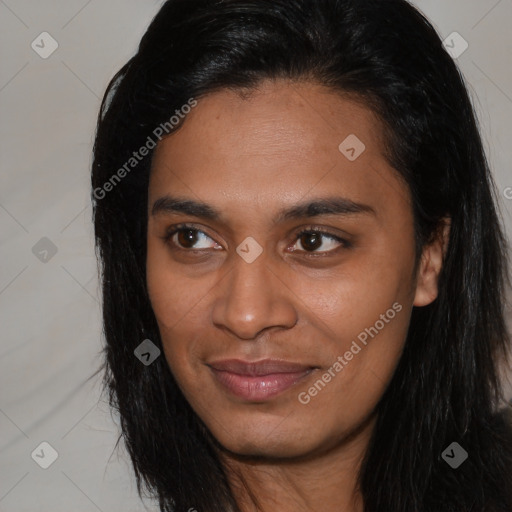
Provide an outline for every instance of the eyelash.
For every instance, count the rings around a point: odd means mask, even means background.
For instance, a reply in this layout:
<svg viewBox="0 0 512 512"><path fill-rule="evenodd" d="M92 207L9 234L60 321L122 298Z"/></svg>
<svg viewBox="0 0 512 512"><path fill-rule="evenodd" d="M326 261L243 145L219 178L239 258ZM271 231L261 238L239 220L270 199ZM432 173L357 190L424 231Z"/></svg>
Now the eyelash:
<svg viewBox="0 0 512 512"><path fill-rule="evenodd" d="M161 237L165 242L175 250L191 253L200 253L206 250L204 249L189 249L180 247L170 240L176 233L189 230L204 234L206 237L211 238L207 233L191 225L184 223L169 228L165 235ZM349 249L353 246L349 241L331 233L320 227L311 226L298 232L294 235L294 240L296 241L305 234L320 234L328 238L330 238L341 244L341 248L345 249ZM315 252L301 251L296 251L299 252L305 253L306 257L323 257L338 252L339 248L326 251Z"/></svg>

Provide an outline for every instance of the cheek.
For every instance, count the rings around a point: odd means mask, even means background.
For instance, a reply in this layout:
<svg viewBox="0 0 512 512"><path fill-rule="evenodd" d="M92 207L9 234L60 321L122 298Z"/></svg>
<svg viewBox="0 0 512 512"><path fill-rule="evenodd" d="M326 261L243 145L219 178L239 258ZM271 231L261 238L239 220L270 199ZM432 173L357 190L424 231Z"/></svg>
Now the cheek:
<svg viewBox="0 0 512 512"><path fill-rule="evenodd" d="M355 254L343 264L333 269L327 274L323 272L316 276L298 272L293 274L281 273L282 279L297 298L296 302L313 323L317 317L316 326L329 331L332 337L345 340L356 337L360 332L369 327L397 301L405 305L412 300L410 289L412 285L407 277L412 263L404 257L402 261L395 255L386 256L382 250Z"/></svg>
<svg viewBox="0 0 512 512"><path fill-rule="evenodd" d="M152 307L162 332L162 336L179 327L182 322L191 323L190 316L194 315L196 310L201 309L201 301L207 296L217 277L210 274L192 280L170 257L168 250L162 241L153 236L148 236L147 245L146 277L148 292Z"/></svg>
<svg viewBox="0 0 512 512"><path fill-rule="evenodd" d="M331 352L330 363L320 370L315 378L306 385L297 390L296 399L300 409L297 416L302 424L309 425L309 433L312 438L321 437L328 431L333 437L342 436L364 421L373 412L390 381L400 359L407 333L410 316L410 308L396 302L394 308L403 308L391 318L396 311L385 307L367 314L368 320L357 325L353 324L347 329L360 335L350 336L337 343ZM390 311L386 317L388 324L379 318L381 313L385 314Z"/></svg>
<svg viewBox="0 0 512 512"><path fill-rule="evenodd" d="M201 300L205 295L198 295L193 287L185 285L177 279L154 274L153 276L148 274L148 290L151 303L158 325L165 355L171 369L177 378L185 372L190 361L195 361L198 357L205 339L204 325L207 318L207 312L201 309Z"/></svg>
<svg viewBox="0 0 512 512"><path fill-rule="evenodd" d="M357 263L315 287L311 281L308 287L295 287L296 294L304 299L305 311L318 334L318 351L323 354L324 366L313 381L297 391L297 399L305 408L304 414L313 425L316 417L323 417L326 422L332 421L332 429L337 424L344 427L359 421L375 407L391 378L400 358L407 334L412 308L412 298L409 281L406 277L409 271L410 262L404 260L403 264L377 256L362 258Z"/></svg>
<svg viewBox="0 0 512 512"><path fill-rule="evenodd" d="M159 242L148 238L148 246L146 270L146 278L149 298L159 329L165 357L175 377L179 379L185 367L183 363L187 360L185 349L194 348L190 341L190 336L187 330L187 326L200 324L195 324L196 319L191 318L195 312L194 306L202 298L197 296L196 289L187 284L187 280L181 277L169 262L169 258L165 251L159 246Z"/></svg>

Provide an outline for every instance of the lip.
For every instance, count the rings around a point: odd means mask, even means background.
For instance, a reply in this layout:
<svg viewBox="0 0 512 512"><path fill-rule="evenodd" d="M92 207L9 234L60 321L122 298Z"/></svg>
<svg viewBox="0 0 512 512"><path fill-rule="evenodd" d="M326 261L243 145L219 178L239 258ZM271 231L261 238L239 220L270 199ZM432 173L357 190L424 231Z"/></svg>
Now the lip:
<svg viewBox="0 0 512 512"><path fill-rule="evenodd" d="M267 400L284 392L306 377L314 370L314 366L274 359L267 359L253 362L234 359L213 362L208 364L217 381L228 391L232 394L247 401L255 402Z"/></svg>

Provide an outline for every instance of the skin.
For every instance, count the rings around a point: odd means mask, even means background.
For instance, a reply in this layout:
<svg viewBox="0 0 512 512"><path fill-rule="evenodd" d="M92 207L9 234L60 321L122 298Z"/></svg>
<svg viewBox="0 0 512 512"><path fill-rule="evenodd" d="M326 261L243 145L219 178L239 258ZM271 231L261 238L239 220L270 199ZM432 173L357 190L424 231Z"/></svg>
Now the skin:
<svg viewBox="0 0 512 512"><path fill-rule="evenodd" d="M384 157L381 123L364 104L310 82L266 81L247 96L226 89L202 97L179 130L161 141L154 152L148 194L147 283L168 363L184 395L220 445L219 455L227 469L232 489L243 511L314 511L321 502L323 511L362 511L362 501L356 485L356 475L375 422L374 409L391 378L401 355L413 306L425 306L437 297L437 284L447 232L424 249L416 275L412 209L408 189ZM272 357L316 367L306 378L280 395L252 404L223 390L206 364L232 358L254 361ZM323 215L277 221L278 211L306 201L337 195L372 207L376 214ZM396 302L403 307L306 405L298 400L350 347L364 329L374 325ZM219 221L178 212L152 212L154 202L166 194L207 203L221 212ZM337 147L352 133L367 147L355 161L349 161ZM244 260L235 250L249 236L264 250L251 264ZM196 241L176 235L165 241L167 229L184 222L199 230ZM329 232L312 248L311 238L296 236L304 228L321 228ZM349 248L331 238L331 234L351 241ZM260 502L258 510L250 493Z"/></svg>

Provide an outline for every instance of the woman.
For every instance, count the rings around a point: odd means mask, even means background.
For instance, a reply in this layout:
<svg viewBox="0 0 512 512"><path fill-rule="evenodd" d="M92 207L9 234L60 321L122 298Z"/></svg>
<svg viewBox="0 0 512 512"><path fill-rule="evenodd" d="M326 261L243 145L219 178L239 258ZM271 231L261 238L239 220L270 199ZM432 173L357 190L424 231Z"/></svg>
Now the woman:
<svg viewBox="0 0 512 512"><path fill-rule="evenodd" d="M168 0L150 25L135 56L112 78L98 120L92 176L95 229L103 282L105 346L105 387L121 417L122 432L136 472L139 493L144 483L165 511L328 511L370 512L512 511L512 432L503 407L497 369L498 359L509 355L503 315L504 289L508 279L504 238L497 217L493 184L474 115L462 77L430 23L404 0Z"/></svg>

